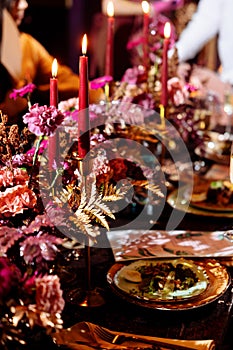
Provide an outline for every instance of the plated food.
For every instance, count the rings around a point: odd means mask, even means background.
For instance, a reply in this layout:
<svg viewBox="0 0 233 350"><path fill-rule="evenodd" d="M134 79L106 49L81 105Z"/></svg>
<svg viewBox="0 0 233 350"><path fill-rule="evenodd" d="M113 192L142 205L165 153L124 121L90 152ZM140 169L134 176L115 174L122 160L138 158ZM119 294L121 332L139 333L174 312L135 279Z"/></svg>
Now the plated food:
<svg viewBox="0 0 233 350"><path fill-rule="evenodd" d="M182 300L196 296L203 292L208 287L208 277L203 268L190 261L182 259L176 259L178 260L168 261L165 260L161 261L145 260L137 261L121 269L115 277L115 284L121 289L138 298L148 300L173 301Z"/></svg>
<svg viewBox="0 0 233 350"><path fill-rule="evenodd" d="M194 186L190 204L192 206L206 210L229 211L233 211L233 185L230 181L226 180L220 180L216 181L206 181L198 185Z"/></svg>
<svg viewBox="0 0 233 350"><path fill-rule="evenodd" d="M201 307L214 301L220 297L227 289L230 283L230 278L226 268L214 259L192 260L180 258L178 259L144 259L135 261L129 264L116 263L109 270L107 276L107 280L115 294L130 302L147 308L174 311L188 310ZM138 278L136 283L134 277ZM130 271L132 271L132 280Z"/></svg>

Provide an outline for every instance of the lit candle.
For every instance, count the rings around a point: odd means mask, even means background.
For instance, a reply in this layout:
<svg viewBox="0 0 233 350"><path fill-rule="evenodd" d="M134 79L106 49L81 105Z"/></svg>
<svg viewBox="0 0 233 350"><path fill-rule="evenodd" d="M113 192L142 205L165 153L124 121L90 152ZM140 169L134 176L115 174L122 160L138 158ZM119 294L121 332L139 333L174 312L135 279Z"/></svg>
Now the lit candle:
<svg viewBox="0 0 233 350"><path fill-rule="evenodd" d="M85 34L82 41L82 55L79 59L79 76L80 80L79 93L79 102L78 125L78 158L83 159L90 150L90 128L89 109L88 111L89 105L89 93L88 70L88 57L86 56L87 48L87 35Z"/></svg>
<svg viewBox="0 0 233 350"><path fill-rule="evenodd" d="M163 48L162 63L161 82L162 87L161 96L161 102L162 106L166 107L168 102L168 90L167 86L168 76L168 50L170 41L171 27L169 22L166 22L164 28L164 41Z"/></svg>
<svg viewBox="0 0 233 350"><path fill-rule="evenodd" d="M57 76L58 66L57 59L54 59L52 65L52 78L50 78L50 106L58 107L58 83Z"/></svg>
<svg viewBox="0 0 233 350"><path fill-rule="evenodd" d="M54 59L52 65L52 78L50 78L50 106L58 107L58 81L57 77L58 67L57 59ZM48 162L49 170L52 171L53 169L53 164L56 156L57 142L57 136L56 134L54 135L49 137L48 144Z"/></svg>
<svg viewBox="0 0 233 350"><path fill-rule="evenodd" d="M149 35L149 16L150 6L148 2L143 0L141 4L144 16L143 17L143 63L145 67L148 67L149 59L149 55L148 57L149 51L149 45L148 47L149 41L148 43Z"/></svg>
<svg viewBox="0 0 233 350"><path fill-rule="evenodd" d="M106 50L105 75L112 76L113 78L113 59L114 35L114 21L115 23L114 16L114 6L112 1L109 1L107 7L108 22L107 27L107 41Z"/></svg>

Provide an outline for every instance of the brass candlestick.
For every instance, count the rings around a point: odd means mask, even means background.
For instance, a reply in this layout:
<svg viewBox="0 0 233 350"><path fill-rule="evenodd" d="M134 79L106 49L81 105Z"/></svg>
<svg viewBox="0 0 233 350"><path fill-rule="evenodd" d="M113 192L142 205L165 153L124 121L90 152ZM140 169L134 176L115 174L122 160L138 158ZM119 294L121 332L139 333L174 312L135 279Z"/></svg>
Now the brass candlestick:
<svg viewBox="0 0 233 350"><path fill-rule="evenodd" d="M76 302L76 295L72 292L72 302L80 306L85 307L97 307L105 304L105 301L99 290L92 288L91 277L91 242L90 237L87 237L87 240L85 244L85 253L87 281L86 289L81 292L82 296L80 301L80 294ZM84 188L87 188L88 175L90 175L92 168L92 162L93 158L82 159L78 158L77 161L78 166L78 170L82 178L82 181L84 185Z"/></svg>

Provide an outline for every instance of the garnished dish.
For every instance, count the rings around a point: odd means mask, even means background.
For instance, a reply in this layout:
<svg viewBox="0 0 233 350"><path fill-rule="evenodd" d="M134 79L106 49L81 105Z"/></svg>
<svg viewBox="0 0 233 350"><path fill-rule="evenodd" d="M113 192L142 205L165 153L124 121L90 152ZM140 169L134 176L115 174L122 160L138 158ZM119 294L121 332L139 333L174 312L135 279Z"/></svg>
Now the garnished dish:
<svg viewBox="0 0 233 350"><path fill-rule="evenodd" d="M233 185L230 181L224 180L226 181L221 180L219 181L212 181L204 183L204 185L194 186L193 193L192 193L190 205L199 208L206 210L227 211L233 211Z"/></svg>
<svg viewBox="0 0 233 350"><path fill-rule="evenodd" d="M117 287L133 296L147 300L173 301L182 300L196 296L203 292L208 286L208 277L203 268L190 261L181 259L171 261L163 260L164 261L146 260L147 261L142 260L134 262L131 264L122 268L115 276L115 283Z"/></svg>
<svg viewBox="0 0 233 350"><path fill-rule="evenodd" d="M204 179L198 183L194 183L193 189L188 185L176 189L169 194L167 198L167 203L174 209L200 216L233 218L233 188L232 184L228 181L218 180L210 180Z"/></svg>
<svg viewBox="0 0 233 350"><path fill-rule="evenodd" d="M115 294L129 302L146 308L173 311L183 311L197 308L213 302L221 297L227 289L230 283L230 277L226 268L214 259L191 260L181 258L179 259L156 259L138 260L129 264L117 263L112 266L108 272L107 276L107 280Z"/></svg>

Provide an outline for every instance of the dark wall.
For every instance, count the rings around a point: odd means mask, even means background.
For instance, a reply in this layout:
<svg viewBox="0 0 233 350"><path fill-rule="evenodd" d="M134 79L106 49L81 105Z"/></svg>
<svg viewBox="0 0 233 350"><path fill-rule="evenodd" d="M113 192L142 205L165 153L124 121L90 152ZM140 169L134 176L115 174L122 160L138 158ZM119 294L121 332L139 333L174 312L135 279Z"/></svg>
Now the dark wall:
<svg viewBox="0 0 233 350"><path fill-rule="evenodd" d="M26 11L24 20L21 26L21 29L33 35L37 40L41 42L49 52L61 62L70 66L75 71L77 71L77 63L81 48L80 42L84 27L84 4L85 0L28 0L29 6Z"/></svg>

